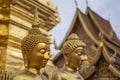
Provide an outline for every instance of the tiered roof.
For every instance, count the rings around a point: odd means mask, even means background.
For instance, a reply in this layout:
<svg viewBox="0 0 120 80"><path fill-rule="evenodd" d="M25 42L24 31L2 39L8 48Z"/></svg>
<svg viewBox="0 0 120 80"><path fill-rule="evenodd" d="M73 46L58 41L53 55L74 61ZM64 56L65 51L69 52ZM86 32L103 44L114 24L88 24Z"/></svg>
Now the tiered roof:
<svg viewBox="0 0 120 80"><path fill-rule="evenodd" d="M96 13L93 11L88 7L87 8L87 13L85 14L83 13L77 8L72 22L71 25L62 42L59 46L58 49L59 47L60 51L64 43L67 39L69 35L73 32L75 31L73 30L78 28L76 28L76 24L78 24L77 22L79 21L79 25L81 26L77 26L77 27L81 27L83 28L85 32L94 43L97 47L98 46L100 45L99 40L100 42L100 38L99 34L102 34L102 39L104 46L103 44L103 48L96 48L97 51L96 51L94 59L91 60L92 64L96 64L100 58L101 55L103 55L103 56L105 59L109 64L109 69L115 76L120 77L120 42L112 28L109 22L109 21L106 20L101 17ZM58 59L64 59L62 58L63 56L61 52L53 59L54 64L55 63L57 63L57 61L61 61ZM95 69L96 68L91 68L94 70L89 70L93 72L90 73L86 73L86 78L90 77L93 73ZM77 32L78 34L81 32ZM93 54L91 53L90 53L88 54ZM101 52L102 50L102 53Z"/></svg>

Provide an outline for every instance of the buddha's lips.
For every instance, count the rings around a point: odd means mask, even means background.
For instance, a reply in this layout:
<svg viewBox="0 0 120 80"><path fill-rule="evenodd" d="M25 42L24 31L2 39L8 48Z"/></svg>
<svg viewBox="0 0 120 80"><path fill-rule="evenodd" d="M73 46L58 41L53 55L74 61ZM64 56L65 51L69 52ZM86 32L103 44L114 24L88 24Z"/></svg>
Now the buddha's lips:
<svg viewBox="0 0 120 80"><path fill-rule="evenodd" d="M47 60L43 60L42 62L43 64L47 63Z"/></svg>

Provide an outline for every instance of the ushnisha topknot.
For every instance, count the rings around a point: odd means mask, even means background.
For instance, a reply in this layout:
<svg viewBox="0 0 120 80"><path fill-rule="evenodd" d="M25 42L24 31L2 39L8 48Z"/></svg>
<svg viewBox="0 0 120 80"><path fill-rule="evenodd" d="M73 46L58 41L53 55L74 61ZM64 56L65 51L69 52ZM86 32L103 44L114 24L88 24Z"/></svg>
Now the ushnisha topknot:
<svg viewBox="0 0 120 80"><path fill-rule="evenodd" d="M30 53L31 53L31 52L35 46L39 43L43 43L50 44L48 37L47 37L44 35L42 33L39 28L39 23L40 25L38 14L37 7L35 11L34 19L32 27L28 33L28 35L24 37L21 43L21 47L22 51L23 54Z"/></svg>
<svg viewBox="0 0 120 80"><path fill-rule="evenodd" d="M72 50L73 52L75 48L80 47L85 47L86 46L84 42L81 40L79 38L77 35L78 34L72 33L68 38L66 42L64 44L62 50L63 54L67 54L72 52Z"/></svg>
<svg viewBox="0 0 120 80"><path fill-rule="evenodd" d="M50 44L50 43L46 36L42 35L39 29L37 28L32 28L29 32L29 34L25 37L23 39L21 43L21 47L22 51L23 54L30 53L33 49L38 43L43 43Z"/></svg>

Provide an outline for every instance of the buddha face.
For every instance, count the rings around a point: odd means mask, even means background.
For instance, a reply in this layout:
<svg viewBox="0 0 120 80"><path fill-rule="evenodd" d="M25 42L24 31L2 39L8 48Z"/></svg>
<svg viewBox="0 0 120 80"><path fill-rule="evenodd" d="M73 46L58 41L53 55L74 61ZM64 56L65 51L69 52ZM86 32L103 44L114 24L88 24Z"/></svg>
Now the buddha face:
<svg viewBox="0 0 120 80"><path fill-rule="evenodd" d="M34 68L39 68L37 69L41 68L46 66L44 65L46 65L48 60L49 60L50 56L50 46L44 43L38 43L33 49L31 53L29 54L28 59L28 66Z"/></svg>
<svg viewBox="0 0 120 80"><path fill-rule="evenodd" d="M75 68L79 67L81 63L81 56L83 56L83 53L82 52L84 48L83 47L79 47L75 49L72 53L73 54L70 54L68 58L70 65L70 67ZM83 58L82 60L84 60Z"/></svg>

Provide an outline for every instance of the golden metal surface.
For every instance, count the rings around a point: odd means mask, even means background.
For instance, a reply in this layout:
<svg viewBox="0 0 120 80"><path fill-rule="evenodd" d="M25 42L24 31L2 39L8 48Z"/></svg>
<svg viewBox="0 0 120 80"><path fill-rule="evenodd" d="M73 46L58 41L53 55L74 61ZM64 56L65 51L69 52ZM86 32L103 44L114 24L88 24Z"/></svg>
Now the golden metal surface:
<svg viewBox="0 0 120 80"><path fill-rule="evenodd" d="M32 28L33 27L40 27L40 22L38 12L37 7L35 10L36 13L34 15L34 20Z"/></svg>
<svg viewBox="0 0 120 80"><path fill-rule="evenodd" d="M65 61L64 67L55 71L53 74L52 80L84 80L82 76L76 73L77 69L81 65L83 61L87 59L87 56L85 56L84 49L86 45L85 44L83 41L79 40L79 37L74 33L72 33L68 38L68 39L64 44L62 50L62 51Z"/></svg>
<svg viewBox="0 0 120 80"><path fill-rule="evenodd" d="M46 36L40 33L42 32L39 29L39 19L36 18L38 18L38 14L34 13L37 14L34 17L34 21L32 27L34 27L30 30L28 35L24 37L21 43L21 47L23 55L24 61L24 65L26 69L20 72L18 72L18 74L13 75L10 80L46 80L47 78L40 73L41 68L44 68L48 61L50 57L50 43ZM36 11L37 13L37 10Z"/></svg>
<svg viewBox="0 0 120 80"><path fill-rule="evenodd" d="M41 27L42 28L48 31L52 29L59 21L60 23L60 18L58 14L56 6L49 1L51 0L47 1L49 0L42 1L42 0L37 1L39 0L33 0L35 1L31 0L27 1L29 0L16 0L15 4L17 5L11 6L11 12L13 13L10 13L19 16L17 17L22 17L22 19L29 21L31 23L32 23L33 15L32 16L35 7L38 7L38 11L41 24L40 23ZM50 8L50 6L52 6L55 8ZM47 5L47 3L50 3L50 5Z"/></svg>
<svg viewBox="0 0 120 80"><path fill-rule="evenodd" d="M0 47L0 71L3 70L5 70L5 66L6 54L6 48L4 47Z"/></svg>
<svg viewBox="0 0 120 80"><path fill-rule="evenodd" d="M19 54L20 53L22 53L19 51L20 47L20 42L22 38L26 35L26 32L30 30L33 17L33 9L36 7L40 8L38 10L39 23L40 21L41 23L40 25L43 30L40 30L43 33L48 34L48 32L47 31L45 32L44 30L48 30L52 29L54 25L55 25L60 21L59 18L56 6L49 0L44 1L38 0L32 1L34 0L25 1L27 0L0 0L0 51L1 49L0 56L0 69L1 67L4 74L5 73L3 69L7 68L6 69L7 71L9 70L15 72L13 71L18 71L16 70L18 67L19 71L23 65L23 60ZM51 40L50 36L48 42ZM13 49L8 49L8 47L10 47ZM5 78L5 75L3 74L3 75ZM47 42L48 41L44 40L45 41ZM13 55L12 56L12 57L9 56ZM49 36L51 35L46 35ZM6 58L7 55L7 60ZM22 35L21 33L22 31ZM17 58L16 56L17 54ZM16 64L16 68L15 66ZM41 64L40 66L42 66ZM16 50L17 49L19 50ZM1 72L0 74L1 75Z"/></svg>
<svg viewBox="0 0 120 80"><path fill-rule="evenodd" d="M6 52L7 48L5 47L7 47L8 39L8 24L9 18L10 8L10 4L9 0L0 0L0 70L3 70L4 72L5 68L6 55L7 53Z"/></svg>

